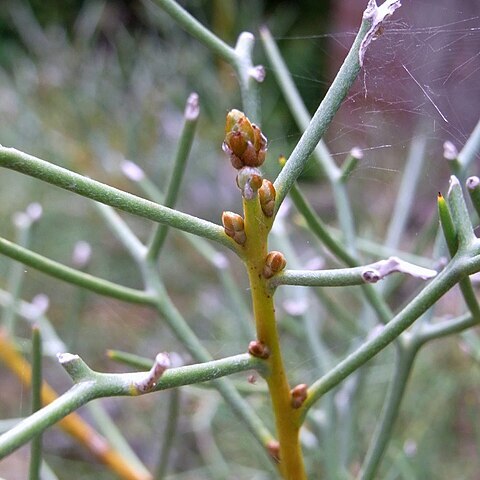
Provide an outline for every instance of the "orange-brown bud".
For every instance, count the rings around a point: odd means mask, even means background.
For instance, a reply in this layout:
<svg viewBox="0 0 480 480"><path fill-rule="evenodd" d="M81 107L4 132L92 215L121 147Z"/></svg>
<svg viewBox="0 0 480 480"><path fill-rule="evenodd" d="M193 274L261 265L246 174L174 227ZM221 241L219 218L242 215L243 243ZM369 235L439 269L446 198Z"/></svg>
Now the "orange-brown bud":
<svg viewBox="0 0 480 480"><path fill-rule="evenodd" d="M248 350L248 352L253 356L259 358L266 359L270 356L270 352L267 346L262 342L258 340L254 340L249 343Z"/></svg>
<svg viewBox="0 0 480 480"><path fill-rule="evenodd" d="M308 393L308 388L306 384L300 384L296 386L291 390L291 403L292 407L296 409L301 407L302 403L303 404L307 397Z"/></svg>
<svg viewBox="0 0 480 480"><path fill-rule="evenodd" d="M286 265L286 260L284 256L281 252L276 251L272 251L268 253L266 258L265 263L263 270L263 276L268 279L275 275L277 273L284 269Z"/></svg>
<svg viewBox="0 0 480 480"><path fill-rule="evenodd" d="M259 167L264 161L267 148L267 141L259 127L251 123L243 113L235 109L229 112L226 117L225 136L222 148L229 156L234 168L239 169L246 166L251 167Z"/></svg>
<svg viewBox="0 0 480 480"><path fill-rule="evenodd" d="M222 215L222 223L224 227L226 234L230 237L234 239L237 244L243 245L246 240L246 236L244 228L244 222L243 218L239 215L233 212L225 211Z"/></svg>
<svg viewBox="0 0 480 480"><path fill-rule="evenodd" d="M258 192L261 207L264 214L268 217L272 217L274 212L276 192L274 187L272 183L268 180L264 179L261 187Z"/></svg>

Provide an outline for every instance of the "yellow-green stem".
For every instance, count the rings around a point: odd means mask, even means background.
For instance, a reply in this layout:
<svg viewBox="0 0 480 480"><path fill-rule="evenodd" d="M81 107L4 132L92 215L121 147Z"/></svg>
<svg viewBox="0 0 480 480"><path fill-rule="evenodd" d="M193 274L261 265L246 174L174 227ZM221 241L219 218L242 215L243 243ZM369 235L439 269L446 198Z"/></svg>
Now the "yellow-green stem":
<svg viewBox="0 0 480 480"><path fill-rule="evenodd" d="M267 238L273 221L264 215L261 208L257 197L251 200L244 200L243 204L244 208L245 231L247 239L245 245L245 263L248 271L258 340L268 348L271 356L266 360L269 364L269 373L266 377L274 413L277 434L280 445L279 456L280 460L279 467L283 477L287 480L306 480L306 476L299 438L299 432L301 421L297 410L292 407L290 389L285 371L276 323L273 296L273 292L269 287L262 273L268 250Z"/></svg>

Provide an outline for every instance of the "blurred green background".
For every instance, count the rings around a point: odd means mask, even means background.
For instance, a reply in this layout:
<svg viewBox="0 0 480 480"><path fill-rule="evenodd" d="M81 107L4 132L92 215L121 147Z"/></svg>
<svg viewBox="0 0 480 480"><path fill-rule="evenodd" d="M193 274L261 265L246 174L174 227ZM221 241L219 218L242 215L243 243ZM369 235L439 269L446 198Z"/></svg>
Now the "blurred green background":
<svg viewBox="0 0 480 480"><path fill-rule="evenodd" d="M125 159L137 162L162 189L168 178L187 96L193 91L200 95L201 117L178 208L218 223L223 210L239 211L240 201L233 174L221 150L225 112L241 105L234 72L183 31L151 1L39 1L3 1L0 16L0 144L17 148L118 187L140 193L120 170ZM370 51L363 71L325 138L336 160L340 163L354 145L364 149L365 158L349 183L360 236L379 241L383 237L412 140L426 138L424 175L402 247L413 252L427 225L435 221L435 193L447 189L449 170L442 158L442 142L450 139L460 149L476 122L480 110L479 1L439 2L435 9L425 0L403 6ZM430 344L419 356L395 432L378 479L478 479L480 450L478 362L465 342L456 337ZM269 25L310 111L314 112L352 41L365 1L286 1L194 0L181 2L193 15L232 45L243 29L257 34L259 25ZM12 215L39 201L45 213L34 229L31 249L69 265L76 241L88 239L93 251L89 272L137 288L141 282L135 267L89 201L6 170L0 170L0 235L15 239ZM190 359L168 330L149 310L87 294L74 314L78 290L27 268L22 298L30 300L40 292L50 297L49 317L63 339L71 338L69 319L78 313L77 334L72 346L95 369L121 372L125 368L105 359L106 349L117 348L149 357L166 348ZM183 411L169 478L266 478L264 461L247 434L213 391L189 388L181 400ZM215 273L176 233L171 231L160 266L171 296L215 358L244 351L247 345L230 305L226 304ZM103 403L147 466L155 465L166 417L160 394L143 398L107 400ZM371 364L360 391L348 465L351 475L358 469L374 427L393 364L393 349L388 349ZM262 127L270 142L267 175L274 179L279 154L289 154L301 134L284 103L269 66L262 90ZM60 478L115 478L69 439L53 429L45 437L45 457ZM293 383L318 378L316 359L303 356L296 331L300 328L291 301L302 307L297 290L279 294L282 341ZM316 304L320 331L333 354L341 358L366 334L366 325L349 332L339 332L333 316ZM322 217L335 227L333 198L313 164L303 175L303 186ZM1 417L25 415L28 409L27 395L4 368L0 368ZM303 265L321 256L332 263L291 211L286 227ZM350 478L322 475L336 442L319 434L305 447L314 478ZM22 479L28 452L20 451L15 458L0 463L0 476ZM63 392L71 383L52 359L45 359L46 379ZM361 304L352 288L330 294L354 315ZM436 314L458 314L464 307L456 291L444 298ZM407 282L390 301L397 309L420 285ZM137 218L125 217L139 237L147 240L151 224ZM230 259L239 290L248 302L247 283L240 265ZM5 288L12 263L0 257L0 288ZM325 426L329 421L328 403L318 406L319 424ZM429 236L416 253L429 257L434 239ZM260 44L254 53L257 63L266 63ZM18 332L20 339L30 336L25 325ZM264 409L259 395L251 400Z"/></svg>

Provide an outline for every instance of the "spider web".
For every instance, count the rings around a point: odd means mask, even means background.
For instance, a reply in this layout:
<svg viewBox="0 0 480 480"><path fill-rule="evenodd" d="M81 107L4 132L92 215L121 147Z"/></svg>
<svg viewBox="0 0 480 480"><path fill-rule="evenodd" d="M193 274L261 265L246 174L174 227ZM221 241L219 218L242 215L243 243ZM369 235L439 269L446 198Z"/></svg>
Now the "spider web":
<svg viewBox="0 0 480 480"><path fill-rule="evenodd" d="M480 107L480 3L476 0L446 1L404 0L403 5L385 24L382 32L367 50L363 69L328 131L326 141L333 155L341 162L352 147L357 146L364 151L365 161L355 175L372 180L390 181L402 168L398 153L406 150L416 136L425 135L428 139L426 158L427 175L448 174L448 168L442 160L444 141L449 140L460 150L479 119ZM293 71L296 82L304 85L309 82L313 86L331 82L354 38L365 2L351 0L335 1L333 21L335 32L319 36L281 38L282 41L309 42L327 36L330 71L326 79L306 75L304 71ZM477 172L479 162L473 168Z"/></svg>

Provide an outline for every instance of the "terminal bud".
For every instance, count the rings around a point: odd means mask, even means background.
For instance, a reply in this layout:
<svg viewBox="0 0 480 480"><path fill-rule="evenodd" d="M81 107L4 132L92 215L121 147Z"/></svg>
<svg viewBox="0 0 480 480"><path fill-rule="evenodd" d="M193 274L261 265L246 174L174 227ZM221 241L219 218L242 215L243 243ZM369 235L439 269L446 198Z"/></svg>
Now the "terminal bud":
<svg viewBox="0 0 480 480"><path fill-rule="evenodd" d="M258 167L262 165L265 159L267 148L267 140L258 126L250 122L248 118L241 111L234 109L229 112L226 117L225 136L222 148L230 157L231 162L234 168L239 169L246 166L251 167Z"/></svg>

